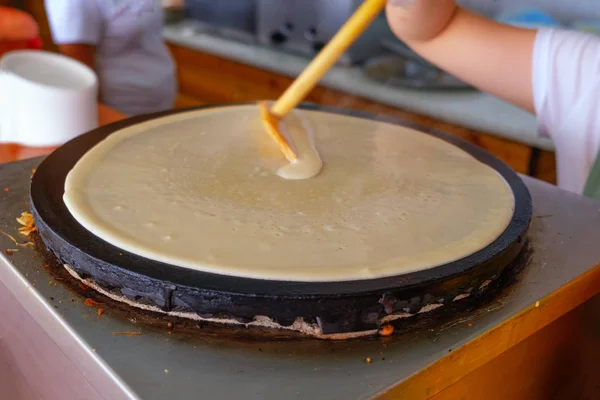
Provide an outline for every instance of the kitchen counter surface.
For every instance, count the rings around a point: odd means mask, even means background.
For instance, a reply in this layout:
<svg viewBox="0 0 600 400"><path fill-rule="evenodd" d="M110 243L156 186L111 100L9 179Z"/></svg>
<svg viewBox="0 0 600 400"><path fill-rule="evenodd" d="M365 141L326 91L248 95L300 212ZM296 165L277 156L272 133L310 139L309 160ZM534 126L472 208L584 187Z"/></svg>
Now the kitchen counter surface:
<svg viewBox="0 0 600 400"><path fill-rule="evenodd" d="M373 101L437 119L446 122L485 132L545 150L553 150L553 144L549 139L536 136L536 124L534 116L495 97L477 91L453 92L437 92L402 89L384 85L366 78L359 67L348 67L336 66L321 80L321 86L341 91ZM307 58L283 52L248 41L237 40L219 36L207 30L202 30L192 23L186 22L180 24L167 26L164 30L164 39L174 44L229 59L285 76L296 77L309 62Z"/></svg>
<svg viewBox="0 0 600 400"><path fill-rule="evenodd" d="M597 244L600 237L600 215L597 202L568 193L536 180L524 178L533 196L534 216L528 235L533 251L528 264L514 285L497 298L473 312L436 325L392 338L333 342L315 340L257 342L181 334L144 326L105 305L103 317L97 318L95 309L84 305L83 297L56 280L44 265L45 261L38 250L16 245L8 235L24 241L17 231L18 225L15 220L27 207L29 175L40 159L0 165L0 187L11 188L1 197L0 216L0 289L7 290L36 320L57 347L81 372L66 378L52 357L45 357L48 367L44 374L63 385L88 388L78 396L66 395L61 398L108 399L220 398L270 399L293 398L364 399L373 397L420 399L435 395L502 354L594 296L600 288L600 248ZM28 376L36 390L48 390L33 369L21 362L20 373ZM500 395L494 398L514 398L500 396L513 382L509 380L496 390ZM531 380L537 366L525 360ZM36 348L30 346L30 358L41 360ZM113 332L139 332L130 338ZM26 340L16 330L14 340ZM16 347L5 343L4 352ZM545 382L551 386L558 382Z"/></svg>

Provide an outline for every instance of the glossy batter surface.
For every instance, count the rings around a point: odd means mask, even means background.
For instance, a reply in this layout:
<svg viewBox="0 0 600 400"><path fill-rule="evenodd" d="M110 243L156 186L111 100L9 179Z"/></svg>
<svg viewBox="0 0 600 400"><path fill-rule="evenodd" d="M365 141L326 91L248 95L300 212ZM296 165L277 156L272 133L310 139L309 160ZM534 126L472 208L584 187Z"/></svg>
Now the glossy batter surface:
<svg viewBox="0 0 600 400"><path fill-rule="evenodd" d="M292 137L310 129L314 135L314 145L323 162L321 172L312 179L285 179L278 175L288 163L265 131L256 106L248 105L192 111L145 122L116 132L90 150L76 165L66 179L64 201L76 220L97 236L118 247L141 256L174 265L224 275L288 281L337 281L371 279L427 269L465 257L487 246L503 232L513 216L514 198L508 185L498 173L458 148L431 136L396 125L323 112L300 110L286 123Z"/></svg>

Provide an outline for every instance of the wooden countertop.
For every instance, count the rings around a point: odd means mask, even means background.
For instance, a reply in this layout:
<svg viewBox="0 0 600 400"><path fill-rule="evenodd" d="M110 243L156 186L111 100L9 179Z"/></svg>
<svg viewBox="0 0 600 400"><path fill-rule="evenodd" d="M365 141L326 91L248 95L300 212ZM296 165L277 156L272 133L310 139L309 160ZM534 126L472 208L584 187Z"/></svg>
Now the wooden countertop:
<svg viewBox="0 0 600 400"><path fill-rule="evenodd" d="M46 155L53 151L56 147L33 147L21 146L17 144L0 144L0 163L5 163L30 158ZM125 118L125 115L104 105L98 105L99 123L100 126L109 124Z"/></svg>

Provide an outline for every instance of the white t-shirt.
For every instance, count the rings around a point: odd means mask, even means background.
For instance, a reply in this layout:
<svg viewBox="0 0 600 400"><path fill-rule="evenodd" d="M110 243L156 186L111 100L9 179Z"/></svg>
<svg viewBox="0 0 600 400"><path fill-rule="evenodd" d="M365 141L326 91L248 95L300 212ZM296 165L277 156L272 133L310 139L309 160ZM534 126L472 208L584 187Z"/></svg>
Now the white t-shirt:
<svg viewBox="0 0 600 400"><path fill-rule="evenodd" d="M550 137L555 144L557 159L557 178L559 187L577 193L582 193L587 179L600 147L600 37L586 33L556 29L540 29L537 34L533 58L533 89L534 105L538 120L539 133Z"/></svg>
<svg viewBox="0 0 600 400"><path fill-rule="evenodd" d="M54 41L58 44L88 44L97 46L96 57L96 70L99 76L101 99L103 103L128 115L141 114L164 110L172 107L175 99L177 88L173 61L162 38L163 18L163 11L160 0L45 0L46 11Z"/></svg>

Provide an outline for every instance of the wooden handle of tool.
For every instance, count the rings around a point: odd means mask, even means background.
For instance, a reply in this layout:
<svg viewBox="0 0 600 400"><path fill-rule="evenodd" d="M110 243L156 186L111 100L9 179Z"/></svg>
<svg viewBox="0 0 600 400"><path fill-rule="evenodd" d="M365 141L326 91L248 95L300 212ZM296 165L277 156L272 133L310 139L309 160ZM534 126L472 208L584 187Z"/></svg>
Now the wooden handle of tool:
<svg viewBox="0 0 600 400"><path fill-rule="evenodd" d="M387 0L366 0L355 12L330 41L296 79L271 108L271 113L278 118L283 118L302 101L315 86L322 77L336 62L339 58L376 17L383 9Z"/></svg>

